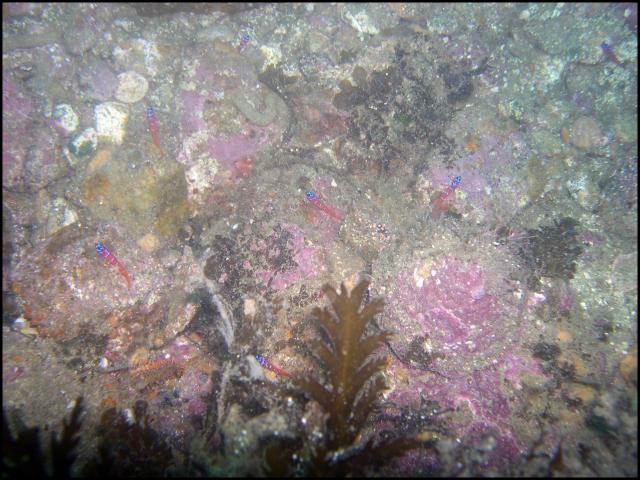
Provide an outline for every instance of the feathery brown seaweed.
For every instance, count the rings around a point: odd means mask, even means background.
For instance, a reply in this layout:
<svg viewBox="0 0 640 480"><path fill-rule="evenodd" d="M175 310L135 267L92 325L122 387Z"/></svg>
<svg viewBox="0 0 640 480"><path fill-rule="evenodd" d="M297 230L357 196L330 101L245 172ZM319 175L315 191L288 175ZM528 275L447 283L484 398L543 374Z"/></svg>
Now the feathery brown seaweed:
<svg viewBox="0 0 640 480"><path fill-rule="evenodd" d="M386 386L384 379L380 374L386 366L387 358L373 355L385 342L391 333L383 331L366 332L374 316L383 311L384 300L378 297L359 309L369 284L363 279L349 294L343 282L340 293L327 284L323 289L333 306L333 313L327 308L314 308L313 315L318 321L323 338L312 343L312 351L322 362L326 371L327 384L308 378L295 380L296 384L310 397L319 403L327 415L326 441L313 455L314 473L322 475L341 475L352 471L354 466L368 464L383 457L387 459L417 445L413 439L407 438L384 440L375 445L373 436L361 445L357 440L371 413Z"/></svg>

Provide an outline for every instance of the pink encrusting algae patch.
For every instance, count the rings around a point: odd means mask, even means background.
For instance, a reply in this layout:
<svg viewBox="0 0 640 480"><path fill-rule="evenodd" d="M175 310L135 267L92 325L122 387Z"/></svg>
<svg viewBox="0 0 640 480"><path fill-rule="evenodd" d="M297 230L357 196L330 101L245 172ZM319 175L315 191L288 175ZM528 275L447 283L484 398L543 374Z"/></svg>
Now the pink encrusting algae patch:
<svg viewBox="0 0 640 480"><path fill-rule="evenodd" d="M388 299L390 314L405 319L402 323L395 348L403 355L412 339L421 336L428 339L431 361L425 366L431 373L425 374L425 370L411 369L409 385L392 393L390 398L397 405L418 405L422 398L436 401L444 407L468 409L477 423L485 427L502 430L506 450L501 453L517 453L518 448L506 448L517 444L508 429L511 410L508 392L502 383L506 378L514 389L520 388L519 378L523 374L542 375L537 363L529 357L518 356L514 349L521 341L527 329L513 321L515 314L488 292L483 268L477 264L464 262L446 255L433 262L428 276L418 282L410 272L401 272L398 277L396 287ZM467 426L460 426L462 432L467 431ZM501 465L504 459L495 459Z"/></svg>
<svg viewBox="0 0 640 480"><path fill-rule="evenodd" d="M236 134L226 138L209 138L208 143L209 154L217 160L226 168L230 170L234 168L234 163L239 160L248 156L255 154L258 148L257 142L245 135L240 134Z"/></svg>
<svg viewBox="0 0 640 480"><path fill-rule="evenodd" d="M282 227L292 235L291 244L293 256L296 266L290 269L283 271L276 271L260 270L255 273L256 278L262 282L265 286L269 285L273 289L277 291L283 290L295 283L313 276L318 272L318 247L306 246L304 233L301 228L294 224L282 224Z"/></svg>

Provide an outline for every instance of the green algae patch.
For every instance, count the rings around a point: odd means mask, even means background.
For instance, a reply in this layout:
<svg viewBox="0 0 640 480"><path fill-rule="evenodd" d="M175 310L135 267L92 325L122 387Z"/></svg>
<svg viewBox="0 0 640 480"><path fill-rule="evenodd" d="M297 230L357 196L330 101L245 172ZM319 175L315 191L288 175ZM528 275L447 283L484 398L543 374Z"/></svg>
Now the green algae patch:
<svg viewBox="0 0 640 480"><path fill-rule="evenodd" d="M527 186L527 193L531 202L536 202L544 193L553 189L558 180L562 178L564 168L564 163L557 157L552 157L532 156L527 163L527 170L526 174Z"/></svg>
<svg viewBox="0 0 640 480"><path fill-rule="evenodd" d="M527 181L528 191L527 191L530 201L535 201L544 191L547 184L547 176L544 164L539 157L534 156L529 159L527 166Z"/></svg>
<svg viewBox="0 0 640 480"><path fill-rule="evenodd" d="M283 115L287 115L287 108L282 99L275 93L263 85L259 84L259 88L254 91L249 91L241 90L234 92L229 96L234 105L245 116L248 121L261 126L265 126L271 123L278 117Z"/></svg>
<svg viewBox="0 0 640 480"><path fill-rule="evenodd" d="M177 204L168 206L165 210L158 215L155 226L155 230L164 238L170 238L175 235L188 217L191 211L190 204L186 198Z"/></svg>
<svg viewBox="0 0 640 480"><path fill-rule="evenodd" d="M173 237L188 217L190 210L187 205L187 187L183 166L172 160L165 158L156 159L152 162L144 162L137 157L138 152L122 151L113 155L110 161L99 167L96 172L83 182L84 203L98 219L106 223L118 225L132 237L139 238L151 232L165 239Z"/></svg>

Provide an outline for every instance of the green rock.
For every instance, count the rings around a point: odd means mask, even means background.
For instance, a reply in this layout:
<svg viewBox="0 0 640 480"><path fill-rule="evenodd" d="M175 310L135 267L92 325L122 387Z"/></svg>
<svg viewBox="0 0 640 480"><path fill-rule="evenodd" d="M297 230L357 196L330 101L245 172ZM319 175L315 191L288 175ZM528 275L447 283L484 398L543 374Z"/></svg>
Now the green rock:
<svg viewBox="0 0 640 480"><path fill-rule="evenodd" d="M121 149L114 152L113 156L91 177L84 182L85 201L92 214L101 221L118 225L133 238L140 238L151 233L163 240L173 237L187 219L191 210L187 200L187 186L182 165L167 157L156 157L153 162L144 162L138 151Z"/></svg>

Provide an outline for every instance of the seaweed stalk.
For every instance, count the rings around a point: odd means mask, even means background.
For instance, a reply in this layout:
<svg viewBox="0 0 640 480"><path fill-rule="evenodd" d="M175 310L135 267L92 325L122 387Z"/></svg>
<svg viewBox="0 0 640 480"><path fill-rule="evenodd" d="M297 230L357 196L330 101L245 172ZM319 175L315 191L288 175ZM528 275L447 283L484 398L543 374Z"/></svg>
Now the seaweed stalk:
<svg viewBox="0 0 640 480"><path fill-rule="evenodd" d="M63 428L60 440L54 431L52 432L51 441L51 448L53 471L57 475L67 477L71 475L71 467L77 456L75 451L80 441L79 433L81 428L81 424L80 417L83 410L82 397L79 397L76 401L68 422L63 419Z"/></svg>

